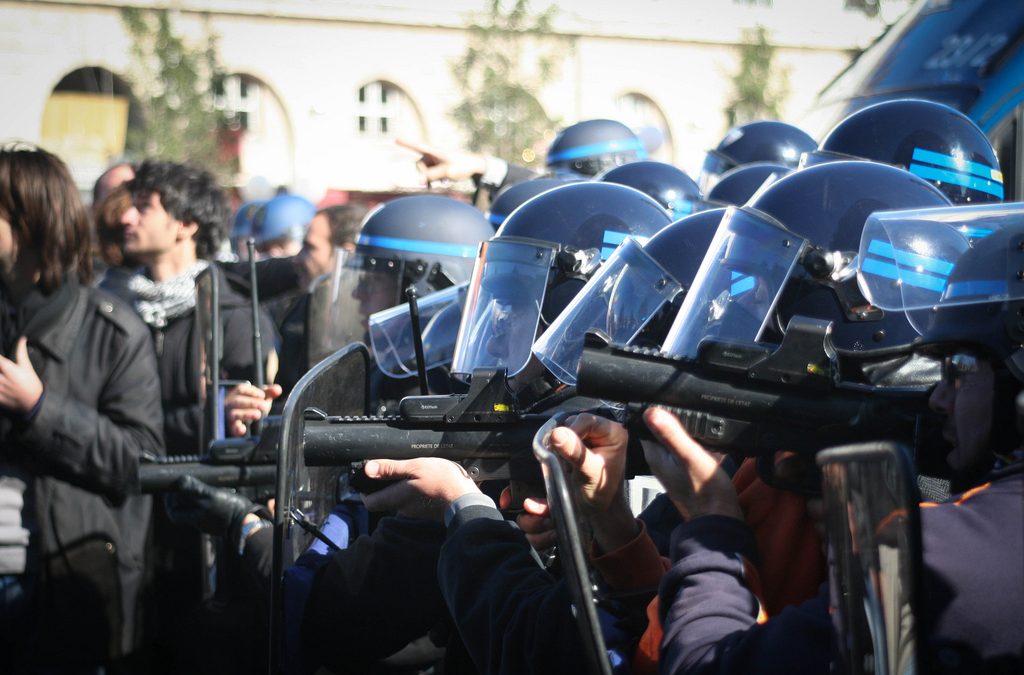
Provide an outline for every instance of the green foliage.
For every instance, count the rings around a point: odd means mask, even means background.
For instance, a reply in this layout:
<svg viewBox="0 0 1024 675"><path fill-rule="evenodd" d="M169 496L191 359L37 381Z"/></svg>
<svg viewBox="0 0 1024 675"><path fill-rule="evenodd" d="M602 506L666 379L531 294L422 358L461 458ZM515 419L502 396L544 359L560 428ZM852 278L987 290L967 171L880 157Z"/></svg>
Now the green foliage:
<svg viewBox="0 0 1024 675"><path fill-rule="evenodd" d="M216 38L208 32L203 47L192 47L175 31L168 9L148 10L126 7L121 9L121 17L131 39L133 64L128 76L142 113L143 126L128 129L127 152L134 157L156 158L196 164L223 175L232 170L231 162L222 156L221 134L225 126L224 116L215 107L215 94L221 89L224 75L218 63Z"/></svg>
<svg viewBox="0 0 1024 675"><path fill-rule="evenodd" d="M531 14L528 0L515 0L509 8L504 0L487 0L486 11L473 17L467 29L469 36L466 52L450 67L464 99L452 112L452 118L466 132L468 148L521 164L535 163L534 145L552 134L557 121L549 117L532 93L552 81L567 47L567 39L553 35L551 24L556 10L553 6L538 14Z"/></svg>
<svg viewBox="0 0 1024 675"><path fill-rule="evenodd" d="M780 117L780 108L788 93L788 75L784 71L775 79L772 75L772 62L776 48L768 42L765 28L759 25L756 29L744 32L744 42L739 46L740 56L740 67L733 79L733 94L724 111L730 127L757 119L776 119Z"/></svg>

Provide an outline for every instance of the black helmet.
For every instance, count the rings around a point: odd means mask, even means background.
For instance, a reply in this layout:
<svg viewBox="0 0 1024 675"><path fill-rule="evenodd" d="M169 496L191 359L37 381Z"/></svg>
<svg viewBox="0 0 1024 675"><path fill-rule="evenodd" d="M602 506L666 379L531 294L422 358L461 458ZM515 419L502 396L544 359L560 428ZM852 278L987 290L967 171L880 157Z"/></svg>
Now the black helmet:
<svg viewBox="0 0 1024 675"><path fill-rule="evenodd" d="M724 207L731 205L742 206L770 179L774 181L789 173L792 169L785 165L773 162L754 162L731 169L722 175L720 179L708 193L705 198L710 205Z"/></svg>
<svg viewBox="0 0 1024 675"><path fill-rule="evenodd" d="M418 195L398 198L380 205L368 214L361 227L354 252L339 254L332 287L333 304L324 317L331 325L326 337L336 346L367 339L367 321L370 314L396 305L404 301L403 291L412 285L422 295L468 280L480 243L493 234L493 229L477 209L456 199L434 195Z"/></svg>
<svg viewBox="0 0 1024 675"><path fill-rule="evenodd" d="M638 161L610 169L596 178L605 182L615 183L635 188L651 197L667 209L674 219L679 219L701 208L701 194L696 182L681 170L669 164L655 161Z"/></svg>
<svg viewBox="0 0 1024 675"><path fill-rule="evenodd" d="M881 102L858 111L843 120L829 132L816 151L810 153L803 161L804 166L840 159L865 159L901 167L936 185L955 204L1002 201L1004 192L999 164L995 151L985 134L965 115L943 104L923 100L903 99Z"/></svg>
<svg viewBox="0 0 1024 675"><path fill-rule="evenodd" d="M660 345L671 320L702 262L724 213L725 209L713 209L692 214L666 226L643 245L631 239L621 245L551 324L534 344L533 352L541 363L561 381L572 386L576 383L576 370L582 353L585 334L590 330L601 330L613 343L646 346Z"/></svg>
<svg viewBox="0 0 1024 675"><path fill-rule="evenodd" d="M841 352L863 353L904 346L917 335L903 312L885 312L868 304L858 288L854 263L867 217L875 211L950 205L947 199L933 185L900 169L870 162L836 162L794 172L774 183L744 207L730 207L708 252L708 257L665 342L664 351L695 358L701 338L710 337L747 342L779 340L793 315L832 321L832 343Z"/></svg>
<svg viewBox="0 0 1024 675"><path fill-rule="evenodd" d="M524 202L552 188L571 182L578 182L584 178L564 175L555 177L542 177L513 184L501 189L490 206L488 218L495 229L499 228L510 214Z"/></svg>
<svg viewBox="0 0 1024 675"><path fill-rule="evenodd" d="M779 163L792 168L797 166L802 154L816 149L817 144L807 133L792 125L783 122L766 120L746 123L730 129L715 149L708 151L697 183L704 194L708 193L723 173L735 167L754 162L765 161Z"/></svg>
<svg viewBox="0 0 1024 675"><path fill-rule="evenodd" d="M556 187L526 202L511 214L492 239L482 246L471 281L457 341L452 369L454 374L466 377L479 367L504 367L511 378L526 366L539 323L543 320L545 325L556 317L601 263L629 236L647 239L671 221L667 212L651 198L634 189L610 183L582 182Z"/></svg>
<svg viewBox="0 0 1024 675"><path fill-rule="evenodd" d="M547 152L546 164L551 173L573 173L592 177L610 168L646 158L646 150L637 135L621 122L605 119L582 121L565 128L554 138Z"/></svg>

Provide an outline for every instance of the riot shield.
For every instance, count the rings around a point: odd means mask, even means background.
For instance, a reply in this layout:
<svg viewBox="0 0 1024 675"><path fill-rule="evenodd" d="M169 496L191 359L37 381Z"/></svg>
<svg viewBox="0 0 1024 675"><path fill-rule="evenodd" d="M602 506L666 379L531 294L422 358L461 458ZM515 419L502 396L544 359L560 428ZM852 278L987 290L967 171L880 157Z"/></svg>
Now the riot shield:
<svg viewBox="0 0 1024 675"><path fill-rule="evenodd" d="M533 452L541 466L549 506L555 526L564 575L569 591L589 672L593 675L611 675L612 669L597 614L593 583L590 578L580 533L575 502L575 491L569 486L561 458L548 448L549 437L552 431L563 422L567 415L559 412L537 431L533 441Z"/></svg>
<svg viewBox="0 0 1024 675"><path fill-rule="evenodd" d="M369 344L368 319L371 314L400 304L404 266L401 260L388 260L375 258L336 248L335 271L318 279L312 286L307 328L310 363L315 363L354 341Z"/></svg>
<svg viewBox="0 0 1024 675"><path fill-rule="evenodd" d="M294 516L300 512L318 526L338 501L339 478L343 470L338 467L306 468L303 453L303 429L306 410L312 407L332 415L364 415L367 411L369 352L363 343L353 343L337 351L312 367L298 382L289 396L283 411L277 470L277 500L274 513L274 545L271 642L271 664L276 664L283 634L283 616L280 604L283 573L312 542L312 536L300 527Z"/></svg>
<svg viewBox="0 0 1024 675"><path fill-rule="evenodd" d="M334 345L329 332L325 330L331 315L332 289L334 285L331 274L326 274L317 278L312 284L309 291L309 299L305 335L307 343L308 364L306 364L306 370L333 353L344 345Z"/></svg>
<svg viewBox="0 0 1024 675"><path fill-rule="evenodd" d="M821 452L817 458L822 474L829 558L831 616L836 634L838 672L878 675L920 672L919 646L925 643L920 599L922 572L920 526L915 473L908 449L896 443L876 442L837 447Z"/></svg>
<svg viewBox="0 0 1024 675"><path fill-rule="evenodd" d="M190 449L199 455L203 455L210 442L223 436L223 407L218 405L220 396L220 370L219 365L222 355L222 340L223 328L220 321L219 302L219 268L215 265L211 265L196 277L196 327L199 374L199 382L198 393L200 406L204 412L200 420L199 447Z"/></svg>

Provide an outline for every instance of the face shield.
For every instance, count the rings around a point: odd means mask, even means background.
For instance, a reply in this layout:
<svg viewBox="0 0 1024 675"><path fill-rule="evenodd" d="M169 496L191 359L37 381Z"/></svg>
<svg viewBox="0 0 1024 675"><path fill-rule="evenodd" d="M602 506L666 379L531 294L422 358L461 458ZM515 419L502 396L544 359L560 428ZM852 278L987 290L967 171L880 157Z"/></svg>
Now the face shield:
<svg viewBox="0 0 1024 675"><path fill-rule="evenodd" d="M597 329L606 333L614 344L626 344L633 340L655 314L682 290L682 286L652 258L644 252L640 244L632 238L627 238L544 332L533 346L533 352L540 362L563 383L575 386L577 367L582 354L584 337L587 331Z"/></svg>
<svg viewBox="0 0 1024 675"><path fill-rule="evenodd" d="M429 294L418 299L419 321L423 344L425 368L429 369L449 364L452 358L469 281ZM380 370L389 377L404 378L416 376L417 371L412 321L407 302L369 316L369 333L375 362Z"/></svg>
<svg viewBox="0 0 1024 675"><path fill-rule="evenodd" d="M765 216L731 206L727 211L662 346L663 352L688 358L696 358L700 342L706 338L748 344L758 341L773 312L781 291L799 259L807 242Z"/></svg>
<svg viewBox="0 0 1024 675"><path fill-rule="evenodd" d="M831 162L842 161L872 161L864 158L844 153L826 150L816 149L802 154L799 161L798 168L802 169Z"/></svg>
<svg viewBox="0 0 1024 675"><path fill-rule="evenodd" d="M455 348L452 367L452 374L466 380L476 368L505 368L510 378L519 373L528 362L539 322L548 280L557 251L555 247L543 242L494 238L482 244L470 283Z"/></svg>
<svg viewBox="0 0 1024 675"><path fill-rule="evenodd" d="M328 293L326 312L322 312L325 325L317 328L327 354L354 342L368 343L368 319L371 314L395 306L401 302L404 273L404 261L396 256L390 258L346 251L337 258Z"/></svg>
<svg viewBox="0 0 1024 675"><path fill-rule="evenodd" d="M1017 203L948 207L875 213L866 222L859 249L857 280L861 291L872 304L884 310L904 311L919 334L926 328L934 308L964 305L996 303L1024 297L1024 283L1020 279L1019 250L1007 243L1008 229L1018 230L1024 218L1024 205Z"/></svg>
<svg viewBox="0 0 1024 675"><path fill-rule="evenodd" d="M986 238L1020 223L1024 216L1024 204L1004 204L948 207L875 213L869 218L863 231L858 257L858 284L867 299L882 309L925 310L938 305L976 304L1004 301L1019 296L1012 288L1017 284L1017 265L1011 265L1010 257L971 255Z"/></svg>

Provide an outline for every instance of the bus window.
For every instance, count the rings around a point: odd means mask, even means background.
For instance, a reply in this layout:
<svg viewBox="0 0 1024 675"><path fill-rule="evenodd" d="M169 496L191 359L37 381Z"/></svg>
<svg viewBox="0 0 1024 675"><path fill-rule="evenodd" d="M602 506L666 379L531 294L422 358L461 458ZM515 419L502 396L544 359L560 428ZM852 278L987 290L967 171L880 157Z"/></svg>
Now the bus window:
<svg viewBox="0 0 1024 675"><path fill-rule="evenodd" d="M1024 159L1024 136L1021 132L1024 127L1024 105L1019 105L1014 109L1013 113L996 126L990 137L997 154L1004 179L1005 201L1015 201L1024 197L1024 173L1021 169L1021 164Z"/></svg>

